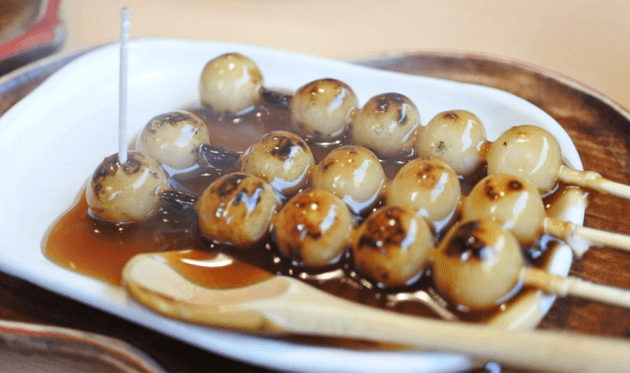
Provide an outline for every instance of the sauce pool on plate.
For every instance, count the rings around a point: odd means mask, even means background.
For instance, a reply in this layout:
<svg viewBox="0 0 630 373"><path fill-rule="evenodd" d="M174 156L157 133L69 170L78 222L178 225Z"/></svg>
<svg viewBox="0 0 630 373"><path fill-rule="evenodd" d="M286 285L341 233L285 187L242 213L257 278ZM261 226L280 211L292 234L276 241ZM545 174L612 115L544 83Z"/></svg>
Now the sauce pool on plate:
<svg viewBox="0 0 630 373"><path fill-rule="evenodd" d="M45 255L52 261L69 269L115 285L121 285L122 267L135 255L145 253L159 253L177 272L194 283L213 288L232 288L259 282L275 275L292 276L337 296L364 304L407 314L429 317L484 322L531 290L522 291L504 304L487 311L465 312L447 303L435 290L430 276L431 268L426 269L420 279L405 287L393 289L383 289L367 279L355 270L348 249L337 262L320 269L308 269L282 256L271 238L245 251L226 245L210 242L199 232L196 213L191 209L182 209L165 204L155 216L145 222L121 224L104 223L90 216L84 194L78 204L59 220L51 231L45 246ZM223 147L233 152L241 153L265 133L277 130L292 131L288 110L262 103L241 116L221 115L200 106L185 108L203 119L210 130L212 145ZM172 175L175 186L198 197L210 183L232 170L218 168L209 164L202 164ZM347 134L334 141L320 142L306 139L317 163L333 149L351 143ZM534 266L544 267L557 245L555 240L547 238L541 241L544 247L530 250L529 258ZM407 155L380 160L387 177L390 181L405 162L411 158ZM460 178L463 194L467 193L478 180L486 175L485 165L469 177ZM369 212L354 216L357 222L364 220ZM556 198L553 194L547 198L548 206ZM374 209L385 203L380 199ZM555 193L562 193L563 185ZM437 232L438 240L442 232Z"/></svg>

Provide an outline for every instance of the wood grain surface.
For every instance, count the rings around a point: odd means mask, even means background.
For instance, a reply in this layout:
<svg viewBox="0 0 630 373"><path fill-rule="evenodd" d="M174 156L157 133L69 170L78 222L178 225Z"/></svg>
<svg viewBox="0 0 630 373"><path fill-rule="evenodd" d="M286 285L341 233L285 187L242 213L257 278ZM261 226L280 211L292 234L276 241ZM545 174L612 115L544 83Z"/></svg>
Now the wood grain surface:
<svg viewBox="0 0 630 373"><path fill-rule="evenodd" d="M557 120L567 131L575 143L583 161L585 169L598 171L614 181L630 184L629 152L630 146L630 114L613 103L577 83L544 70L514 62L464 54L428 52L377 56L355 62L378 68L481 84L509 91L537 105ZM237 371L265 371L260 368L227 359L175 340L48 291L6 274L0 274L0 318L11 320L76 328L121 339L144 351L168 371L209 372ZM623 309L569 297L557 301L540 325L542 329L579 332L602 336L630 338L630 310ZM572 264L571 274L595 282L630 289L630 255L604 248L589 250L583 259ZM0 80L0 115L55 71L77 55L76 54L50 58L21 69ZM585 226L628 234L630 230L630 208L627 201L612 196L598 195L586 211ZM514 372L518 370L507 367L503 371Z"/></svg>

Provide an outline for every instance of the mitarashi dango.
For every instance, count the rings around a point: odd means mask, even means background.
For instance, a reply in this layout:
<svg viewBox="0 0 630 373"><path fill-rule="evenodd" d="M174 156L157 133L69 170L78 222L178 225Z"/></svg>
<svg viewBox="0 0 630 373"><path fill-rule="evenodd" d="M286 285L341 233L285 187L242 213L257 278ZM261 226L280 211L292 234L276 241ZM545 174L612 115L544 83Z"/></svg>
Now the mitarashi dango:
<svg viewBox="0 0 630 373"><path fill-rule="evenodd" d="M420 156L427 156L436 158L446 163L460 175L467 176L473 173L480 167L484 160L482 147L486 142L486 134L484 125L476 115L466 110L449 110L437 114L421 131L415 144L416 153Z"/></svg>
<svg viewBox="0 0 630 373"><path fill-rule="evenodd" d="M306 186L309 169L315 164L313 155L307 143L299 136L293 133L285 131L273 131L262 136L243 153L240 159L240 171L260 177L285 196L290 196Z"/></svg>
<svg viewBox="0 0 630 373"><path fill-rule="evenodd" d="M324 189L331 191L345 202L353 212L360 213L373 206L376 202L386 181L386 177L382 165L374 153L364 147L353 145L339 147L329 152L326 156L313 170L311 181L312 187Z"/></svg>
<svg viewBox="0 0 630 373"><path fill-rule="evenodd" d="M319 140L331 140L341 135L352 122L357 110L358 102L356 95L348 85L335 79L319 79L301 86L290 100L291 125L301 134Z"/></svg>
<svg viewBox="0 0 630 373"><path fill-rule="evenodd" d="M239 172L235 172L222 176L207 187L197 203L196 207L198 214L200 231L205 237L214 242L230 245L245 249L261 242L268 234L273 215L280 203L272 187L261 179L253 175Z"/></svg>
<svg viewBox="0 0 630 373"><path fill-rule="evenodd" d="M148 155L160 163L176 170L182 170L196 165L199 160L199 155L203 145L210 145L210 137L207 125L196 114L181 110L157 115L147 123L136 142L136 150Z"/></svg>
<svg viewBox="0 0 630 373"><path fill-rule="evenodd" d="M385 93L373 97L364 104L351 127L350 135L354 143L368 148L382 156L389 157L412 152L414 144L420 125L420 114L415 104L407 97L398 93Z"/></svg>
<svg viewBox="0 0 630 373"><path fill-rule="evenodd" d="M306 267L314 268L327 266L337 261L348 246L353 226L353 217L347 206L336 196L331 192L321 189L309 189L296 195L285 204L275 218L273 228L275 241L281 253L295 262Z"/></svg>
<svg viewBox="0 0 630 373"><path fill-rule="evenodd" d="M428 224L424 218L418 216L415 211L397 206L385 206L370 214L353 234L351 249L356 268L364 276L383 287L398 287L406 285L419 277L426 266L430 251L434 244L434 237Z"/></svg>
<svg viewBox="0 0 630 373"><path fill-rule="evenodd" d="M221 114L237 114L250 108L260 101L263 84L263 78L259 68L250 58L238 53L229 53L214 58L205 65L201 74L199 85L200 99L202 104Z"/></svg>
<svg viewBox="0 0 630 373"><path fill-rule="evenodd" d="M161 207L160 193L170 189L169 179L158 163L151 158L139 152L129 151L127 155L127 160L124 164L120 164L117 153L104 159L96 169L86 189L86 197L91 215L101 220L116 224L120 223L141 222L150 219Z"/></svg>

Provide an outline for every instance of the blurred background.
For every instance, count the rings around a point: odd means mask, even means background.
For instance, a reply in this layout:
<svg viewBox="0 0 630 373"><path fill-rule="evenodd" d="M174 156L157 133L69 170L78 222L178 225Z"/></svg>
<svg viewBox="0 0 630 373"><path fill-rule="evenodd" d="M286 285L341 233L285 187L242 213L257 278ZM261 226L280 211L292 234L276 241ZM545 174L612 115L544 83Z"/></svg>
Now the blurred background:
<svg viewBox="0 0 630 373"><path fill-rule="evenodd" d="M630 58L630 0L526 0L516 1L488 0L484 1L462 0L237 0L0 0L0 75L36 58L60 51L69 52L119 40L120 9L127 6L131 11L131 34L133 38L166 37L222 41L251 44L336 59L350 59L386 53L422 51L454 51L491 56L533 65L559 73L589 86L613 99L626 108L630 108L630 75L626 70ZM44 15L46 8L57 8L60 2L62 25L55 28L58 14ZM30 48L38 43L40 48Z"/></svg>
<svg viewBox="0 0 630 373"><path fill-rule="evenodd" d="M630 0L537 0L503 1L444 0L440 1L383 0L192 0L63 0L68 35L64 50L71 50L119 40L120 9L125 6L131 9L131 34L133 38L148 37L168 37L226 41L258 45L325 57L348 59L387 52L403 52L424 50L459 51L495 56L527 63L557 72L589 86L630 109Z"/></svg>

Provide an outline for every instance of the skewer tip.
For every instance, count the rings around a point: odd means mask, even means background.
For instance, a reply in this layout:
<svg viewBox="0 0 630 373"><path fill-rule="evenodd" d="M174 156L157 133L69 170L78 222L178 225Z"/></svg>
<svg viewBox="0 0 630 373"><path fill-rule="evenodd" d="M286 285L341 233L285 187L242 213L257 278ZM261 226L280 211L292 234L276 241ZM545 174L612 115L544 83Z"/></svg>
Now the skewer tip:
<svg viewBox="0 0 630 373"><path fill-rule="evenodd" d="M118 156L120 165L126 163L127 159L127 77L128 75L127 46L129 38L129 18L130 12L125 6L121 10L121 35L120 58L119 94L119 149Z"/></svg>

